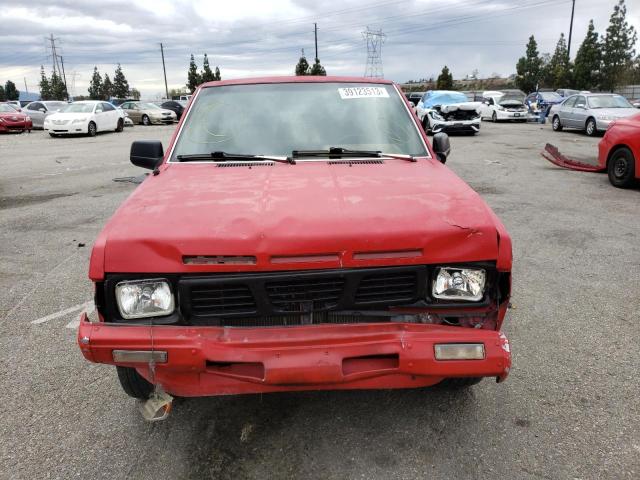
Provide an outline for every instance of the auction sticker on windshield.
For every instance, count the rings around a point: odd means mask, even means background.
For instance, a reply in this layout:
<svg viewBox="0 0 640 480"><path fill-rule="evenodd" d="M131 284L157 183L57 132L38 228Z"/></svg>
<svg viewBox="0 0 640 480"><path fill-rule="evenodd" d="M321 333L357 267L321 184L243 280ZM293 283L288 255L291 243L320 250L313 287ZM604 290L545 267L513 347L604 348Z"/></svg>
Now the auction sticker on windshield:
<svg viewBox="0 0 640 480"><path fill-rule="evenodd" d="M338 91L342 99L365 98L373 97L382 98L388 98L389 94L385 88L375 87L348 87L346 88L338 88Z"/></svg>

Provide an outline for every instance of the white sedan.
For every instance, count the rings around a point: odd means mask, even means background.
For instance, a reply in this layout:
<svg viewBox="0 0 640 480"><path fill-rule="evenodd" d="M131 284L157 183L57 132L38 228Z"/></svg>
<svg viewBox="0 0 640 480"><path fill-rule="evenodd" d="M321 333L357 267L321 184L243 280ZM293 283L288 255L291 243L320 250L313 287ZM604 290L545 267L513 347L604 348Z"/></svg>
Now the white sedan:
<svg viewBox="0 0 640 480"><path fill-rule="evenodd" d="M95 136L97 132L106 131L111 131L122 132L125 121L123 112L107 102L99 101L79 101L68 105L60 111L45 118L44 128L53 138L59 135L72 134L85 134L89 136Z"/></svg>

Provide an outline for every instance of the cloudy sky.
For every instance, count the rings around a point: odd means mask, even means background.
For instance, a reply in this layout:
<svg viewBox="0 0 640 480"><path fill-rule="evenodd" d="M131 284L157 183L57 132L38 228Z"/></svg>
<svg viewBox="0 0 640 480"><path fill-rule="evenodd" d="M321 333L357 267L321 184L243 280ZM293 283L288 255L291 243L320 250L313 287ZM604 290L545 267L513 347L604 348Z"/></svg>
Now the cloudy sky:
<svg viewBox="0 0 640 480"><path fill-rule="evenodd" d="M190 53L194 53L199 66L206 51L213 66L219 65L223 78L291 74L303 48L309 60L314 57L313 22L318 24L319 56L328 73L336 75L364 75L367 49L361 32L367 28L382 29L386 36L382 52L385 77L399 82L435 76L446 63L458 79L477 69L482 77L496 72L504 76L514 73L517 58L522 55L529 35L534 34L542 52L552 52L560 32L568 33L572 0L385 0L182 0L0 0L0 83L10 79L22 90L26 81L29 91L37 91L41 63L50 72L52 61L46 38L53 34L63 60L71 94L84 95L94 66L112 76L116 63L121 63L130 84L150 99L160 95L164 90L159 42L164 44L169 89L184 86ZM598 32L603 33L616 0L576 0L572 53L576 51L585 34L589 19L593 18ZM627 0L628 20L640 31L640 0Z"/></svg>

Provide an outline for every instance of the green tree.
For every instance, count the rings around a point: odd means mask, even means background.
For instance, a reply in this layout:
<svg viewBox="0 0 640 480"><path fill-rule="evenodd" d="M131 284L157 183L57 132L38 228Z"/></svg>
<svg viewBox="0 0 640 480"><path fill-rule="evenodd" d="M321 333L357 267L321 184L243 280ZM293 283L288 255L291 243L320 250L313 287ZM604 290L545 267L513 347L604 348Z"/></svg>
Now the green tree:
<svg viewBox="0 0 640 480"><path fill-rule="evenodd" d="M186 86L189 90L190 93L193 93L197 87L201 82L201 78L197 71L197 66L195 62L194 56L192 53L190 57L190 62L187 77L187 82Z"/></svg>
<svg viewBox="0 0 640 480"><path fill-rule="evenodd" d="M0 102L8 100L7 99L5 95L4 87L1 84L0 86Z"/></svg>
<svg viewBox="0 0 640 480"><path fill-rule="evenodd" d="M68 94L62 77L58 75L56 71L53 71L51 77L50 82L51 99L56 100L64 100L68 98Z"/></svg>
<svg viewBox="0 0 640 480"><path fill-rule="evenodd" d="M215 73L215 80L220 81L221 79L221 75L220 70L218 66L216 66Z"/></svg>
<svg viewBox="0 0 640 480"><path fill-rule="evenodd" d="M94 69L89 85L88 89L89 97L94 100L98 100L101 99L102 89L102 79L96 65Z"/></svg>
<svg viewBox="0 0 640 480"><path fill-rule="evenodd" d="M544 86L554 88L552 89L567 88L571 83L571 66L565 38L562 32L558 41L553 55L544 66L542 74Z"/></svg>
<svg viewBox="0 0 640 480"><path fill-rule="evenodd" d="M209 82L217 79L213 71L211 70L208 57L205 52L203 62L203 69L200 75L200 79L201 83Z"/></svg>
<svg viewBox="0 0 640 480"><path fill-rule="evenodd" d="M51 86L48 78L47 77L43 66L41 66L41 79L39 84L40 90L40 96L42 100L49 100L52 98L51 93Z"/></svg>
<svg viewBox="0 0 640 480"><path fill-rule="evenodd" d="M301 76L308 75L309 73L309 65L307 61L304 53L304 49L303 48L301 55L301 56L295 68L295 75L297 76Z"/></svg>
<svg viewBox="0 0 640 480"><path fill-rule="evenodd" d="M436 81L436 88L439 90L449 90L453 89L453 78L452 74L446 65L445 65L442 70Z"/></svg>
<svg viewBox="0 0 640 480"><path fill-rule="evenodd" d="M573 73L573 87L580 90L594 90L598 88L602 59L602 52L601 45L598 40L598 34L595 30L593 20L590 20L587 33L577 52L575 59Z"/></svg>
<svg viewBox="0 0 640 480"><path fill-rule="evenodd" d="M103 82L102 83L100 96L105 100L109 100L111 98L113 91L113 85L108 75L108 74L105 73Z"/></svg>
<svg viewBox="0 0 640 480"><path fill-rule="evenodd" d="M140 92L135 88L131 88L130 92L129 92L131 97L135 100L139 100L141 96Z"/></svg>
<svg viewBox="0 0 640 480"><path fill-rule="evenodd" d="M605 90L613 91L617 86L621 84L631 67L635 53L634 47L637 37L634 27L626 21L626 7L624 0L620 0L618 4L614 6L614 10L610 18L610 23L605 35L602 38L603 47L602 80L601 87Z"/></svg>
<svg viewBox="0 0 640 480"><path fill-rule="evenodd" d="M326 71L324 67L321 64L319 59L315 59L314 65L309 69L308 75L321 76L326 76Z"/></svg>
<svg viewBox="0 0 640 480"><path fill-rule="evenodd" d="M533 35L531 35L527 44L525 56L520 58L517 63L516 68L517 73L516 78L516 86L527 93L535 91L541 75L542 62L537 47L537 43Z"/></svg>
<svg viewBox="0 0 640 480"><path fill-rule="evenodd" d="M129 84L122 70L121 64L119 62L114 73L113 81L113 85L111 93L112 97L123 99L129 97L130 91Z"/></svg>
<svg viewBox="0 0 640 480"><path fill-rule="evenodd" d="M4 95L6 99L10 101L14 101L19 99L19 92L16 88L16 87L15 83L8 79L4 87Z"/></svg>

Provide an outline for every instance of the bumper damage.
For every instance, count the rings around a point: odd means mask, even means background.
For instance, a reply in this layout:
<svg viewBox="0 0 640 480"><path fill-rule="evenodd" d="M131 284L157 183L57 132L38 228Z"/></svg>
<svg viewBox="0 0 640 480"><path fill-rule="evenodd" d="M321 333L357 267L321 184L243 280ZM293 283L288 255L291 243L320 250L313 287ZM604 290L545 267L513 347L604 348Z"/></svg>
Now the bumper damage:
<svg viewBox="0 0 640 480"><path fill-rule="evenodd" d="M395 324L319 325L301 327L245 328L158 326L153 327L116 324L91 323L83 313L78 333L78 340L83 356L94 362L133 367L149 381L152 377L169 394L181 396L202 396L304 390L363 389L424 387L435 384L448 377L495 377L500 382L507 378L511 365L511 355L508 340L498 331L437 325ZM475 360L435 360L435 346L441 344L481 344L484 355ZM148 363L114 361L114 350L118 351L116 357L138 360L140 352L154 352L154 376ZM122 350L136 351L131 357L122 356Z"/></svg>

